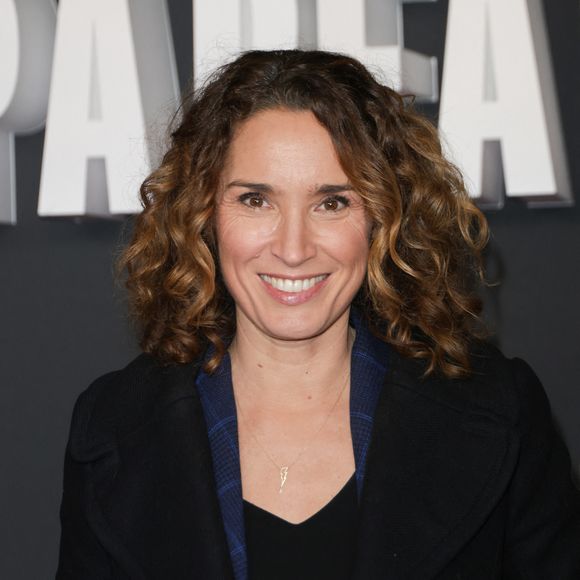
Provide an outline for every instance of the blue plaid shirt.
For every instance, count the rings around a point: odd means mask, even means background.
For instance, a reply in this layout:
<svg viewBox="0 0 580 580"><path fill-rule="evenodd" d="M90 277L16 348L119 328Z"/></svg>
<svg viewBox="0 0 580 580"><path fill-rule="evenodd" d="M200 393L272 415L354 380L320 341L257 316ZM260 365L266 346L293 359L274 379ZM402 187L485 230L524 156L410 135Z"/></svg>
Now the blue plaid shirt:
<svg viewBox="0 0 580 580"><path fill-rule="evenodd" d="M196 383L200 396L208 431L219 503L236 580L247 580L247 556L246 552L241 479L236 411L232 383L230 357L226 354L217 370L211 376L200 370ZM350 422L356 470L357 493L360 502L367 452L370 441L375 408L384 380L389 346L372 335L359 312L353 307L350 312L350 325L356 329L356 336L352 351L351 367Z"/></svg>

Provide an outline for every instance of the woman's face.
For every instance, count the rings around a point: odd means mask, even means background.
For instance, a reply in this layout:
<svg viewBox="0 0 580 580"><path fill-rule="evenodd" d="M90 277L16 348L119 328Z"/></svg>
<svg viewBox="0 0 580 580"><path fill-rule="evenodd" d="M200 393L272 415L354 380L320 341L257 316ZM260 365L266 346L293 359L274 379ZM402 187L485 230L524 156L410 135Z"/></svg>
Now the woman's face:
<svg viewBox="0 0 580 580"><path fill-rule="evenodd" d="M236 304L238 325L252 325L270 337L285 340L297 340L317 337L348 313L348 307L363 282L367 267L369 224L360 197L352 188L339 162L329 134L311 112L274 109L255 114L239 126L232 141L222 176L222 185L217 208L217 237L220 265L225 283Z"/></svg>

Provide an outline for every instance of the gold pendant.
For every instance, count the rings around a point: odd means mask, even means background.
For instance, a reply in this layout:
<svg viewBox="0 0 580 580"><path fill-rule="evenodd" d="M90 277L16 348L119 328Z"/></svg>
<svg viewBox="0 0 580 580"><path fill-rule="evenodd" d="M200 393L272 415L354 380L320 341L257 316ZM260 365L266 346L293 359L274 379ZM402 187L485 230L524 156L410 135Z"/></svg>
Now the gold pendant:
<svg viewBox="0 0 580 580"><path fill-rule="evenodd" d="M289 467L285 466L280 468L280 476L281 482L280 486L279 493L282 493L284 484L285 484Z"/></svg>

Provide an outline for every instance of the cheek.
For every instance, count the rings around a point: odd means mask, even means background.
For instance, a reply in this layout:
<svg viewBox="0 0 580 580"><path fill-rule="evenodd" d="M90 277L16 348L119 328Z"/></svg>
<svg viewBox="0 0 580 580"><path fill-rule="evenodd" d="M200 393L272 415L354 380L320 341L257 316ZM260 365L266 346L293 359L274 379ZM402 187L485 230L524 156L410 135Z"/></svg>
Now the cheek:
<svg viewBox="0 0 580 580"><path fill-rule="evenodd" d="M351 265L352 268L357 270L366 271L369 249L369 229L367 221L359 216L351 216L341 226L334 231L332 236L335 255L346 265Z"/></svg>
<svg viewBox="0 0 580 580"><path fill-rule="evenodd" d="M248 223L247 219L240 218L239 216L230 216L226 215L218 216L217 223L217 242L218 252L222 269L234 268L237 265L242 264L259 255L262 247L264 237L259 229L255 228L256 224Z"/></svg>

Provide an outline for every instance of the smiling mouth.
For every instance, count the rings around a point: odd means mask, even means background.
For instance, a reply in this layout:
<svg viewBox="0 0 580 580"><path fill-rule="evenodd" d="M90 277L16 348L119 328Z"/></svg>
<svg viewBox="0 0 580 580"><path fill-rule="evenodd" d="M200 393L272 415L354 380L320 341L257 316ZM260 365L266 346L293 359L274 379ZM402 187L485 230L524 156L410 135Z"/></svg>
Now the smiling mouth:
<svg viewBox="0 0 580 580"><path fill-rule="evenodd" d="M259 274L260 278L277 290L288 293L295 293L302 292L311 288L328 277L329 274L318 275L318 276L296 280L297 279L278 278L263 274Z"/></svg>

